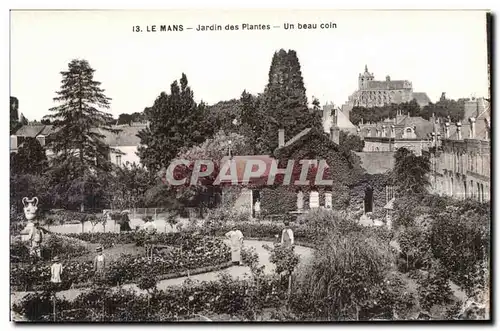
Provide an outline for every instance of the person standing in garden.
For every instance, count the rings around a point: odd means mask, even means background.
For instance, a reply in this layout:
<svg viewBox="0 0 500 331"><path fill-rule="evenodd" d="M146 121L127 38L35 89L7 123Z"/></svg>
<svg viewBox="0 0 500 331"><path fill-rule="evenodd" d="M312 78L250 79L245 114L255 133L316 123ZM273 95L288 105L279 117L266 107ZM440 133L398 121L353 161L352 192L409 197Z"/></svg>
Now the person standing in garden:
<svg viewBox="0 0 500 331"><path fill-rule="evenodd" d="M255 218L260 219L261 208L260 207L260 201L258 198L254 205L254 214Z"/></svg>
<svg viewBox="0 0 500 331"><path fill-rule="evenodd" d="M102 280L104 276L105 272L106 264L106 259L103 253L103 249L102 246L98 246L96 250L97 254L95 258L94 259L94 268L95 276L96 280Z"/></svg>
<svg viewBox="0 0 500 331"><path fill-rule="evenodd" d="M43 232L40 226L38 221L34 221L34 225L31 229L29 234L29 238L31 245L31 255L36 259L42 258L41 257L41 246L43 239Z"/></svg>
<svg viewBox="0 0 500 331"><path fill-rule="evenodd" d="M290 247L294 245L294 237L293 232L289 225L289 221L286 220L284 223L285 227L282 232L281 241L282 246L285 247Z"/></svg>
<svg viewBox="0 0 500 331"><path fill-rule="evenodd" d="M236 226L234 226L232 230L226 233L225 235L229 240L230 238L231 253L232 263L235 265L242 265L241 258L241 250L243 243L243 235L241 231L236 228Z"/></svg>
<svg viewBox="0 0 500 331"><path fill-rule="evenodd" d="M51 267L51 283L58 285L61 283L61 275L63 271L63 267L59 260L59 258L57 255L55 258L54 256L53 262L54 262Z"/></svg>
<svg viewBox="0 0 500 331"><path fill-rule="evenodd" d="M129 215L128 217L129 211L127 210L125 210L121 212L120 223L120 232L132 231L131 227L130 226L130 222Z"/></svg>

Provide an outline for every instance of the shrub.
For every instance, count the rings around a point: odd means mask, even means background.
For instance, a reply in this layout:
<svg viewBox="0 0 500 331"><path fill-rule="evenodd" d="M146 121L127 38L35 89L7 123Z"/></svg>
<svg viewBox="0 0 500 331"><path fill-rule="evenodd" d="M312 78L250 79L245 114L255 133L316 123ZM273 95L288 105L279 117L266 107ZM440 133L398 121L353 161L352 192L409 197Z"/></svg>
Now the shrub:
<svg viewBox="0 0 500 331"><path fill-rule="evenodd" d="M429 310L432 306L437 305L445 304L449 302L452 295L452 292L450 287L448 278L445 271L437 262L432 267L427 276L419 280L418 281L418 290L420 306L424 309Z"/></svg>
<svg viewBox="0 0 500 331"><path fill-rule="evenodd" d="M372 238L368 238L359 232L344 234L331 234L315 253L312 263L302 275L293 292L292 307L297 314L306 318L307 316L330 320L349 319L359 319L363 303L369 300L373 300L373 291L382 281L390 266L390 256L387 250L380 247L379 242Z"/></svg>
<svg viewBox="0 0 500 331"><path fill-rule="evenodd" d="M270 252L269 261L276 265L275 273L280 274L284 272L289 275L292 274L299 262L299 257L294 251L294 246L284 246L275 243L273 248L266 245L263 247Z"/></svg>
<svg viewBox="0 0 500 331"><path fill-rule="evenodd" d="M419 227L413 226L415 227L409 227L400 232L398 236L398 240L403 256L406 260L406 271L417 269L427 269L430 265L433 258L429 232Z"/></svg>

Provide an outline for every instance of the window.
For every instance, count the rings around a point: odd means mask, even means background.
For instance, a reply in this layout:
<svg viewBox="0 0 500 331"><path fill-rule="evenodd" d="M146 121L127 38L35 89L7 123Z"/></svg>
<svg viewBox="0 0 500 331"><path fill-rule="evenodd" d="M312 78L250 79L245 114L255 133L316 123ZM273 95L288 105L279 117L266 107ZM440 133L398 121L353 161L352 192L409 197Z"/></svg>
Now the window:
<svg viewBox="0 0 500 331"><path fill-rule="evenodd" d="M119 166L121 166L121 155L116 155L116 164Z"/></svg>
<svg viewBox="0 0 500 331"><path fill-rule="evenodd" d="M324 195L325 201L325 208L330 209L332 209L332 193L327 192L326 191Z"/></svg>
<svg viewBox="0 0 500 331"><path fill-rule="evenodd" d="M312 191L310 192L309 203L309 208L318 208L319 206L319 193L316 191Z"/></svg>

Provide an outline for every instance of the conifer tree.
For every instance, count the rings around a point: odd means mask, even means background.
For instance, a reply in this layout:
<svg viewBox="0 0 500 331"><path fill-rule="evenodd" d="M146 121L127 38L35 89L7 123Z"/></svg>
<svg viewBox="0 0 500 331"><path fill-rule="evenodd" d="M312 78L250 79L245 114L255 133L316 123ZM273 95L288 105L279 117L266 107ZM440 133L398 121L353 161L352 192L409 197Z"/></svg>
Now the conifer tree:
<svg viewBox="0 0 500 331"><path fill-rule="evenodd" d="M63 201L77 203L83 212L85 202L89 196L94 194L95 187L103 185L103 178L111 168L109 153L113 150L106 144L104 131L118 134L119 130L111 128L112 115L100 109L109 109L111 99L105 95L100 82L94 80L93 75L95 71L86 60L72 60L68 65L68 70L61 72L62 77L61 88L54 99L59 105L50 109L53 114L43 117L51 121L54 130L48 137L47 145L54 155L51 161L50 173L57 183L56 188L59 198Z"/></svg>
<svg viewBox="0 0 500 331"><path fill-rule="evenodd" d="M262 97L261 107L266 114L267 127L265 137L266 142L265 146L261 152L266 153L272 153L278 145L277 136L278 129L285 129L285 135L288 140L306 128L320 126L320 112L309 110L307 101L306 92L299 62L296 52L292 50L287 52L282 49L275 53L273 57L269 73L269 78L268 83Z"/></svg>

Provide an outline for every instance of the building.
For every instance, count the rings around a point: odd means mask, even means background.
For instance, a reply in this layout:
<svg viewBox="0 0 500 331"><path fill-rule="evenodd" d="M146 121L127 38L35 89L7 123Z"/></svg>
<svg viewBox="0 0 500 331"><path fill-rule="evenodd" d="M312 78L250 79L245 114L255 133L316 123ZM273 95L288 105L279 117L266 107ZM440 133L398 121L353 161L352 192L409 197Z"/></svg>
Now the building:
<svg viewBox="0 0 500 331"><path fill-rule="evenodd" d="M430 100L426 93L420 92L413 92L412 82L405 80L391 80L390 76L386 76L385 81L381 81L375 80L375 76L369 72L367 66L365 66L365 70L363 74L360 73L358 79L358 89L352 95L348 97L348 101L342 106L342 113L347 114L356 106L369 108L372 107L380 107L385 105L394 103L396 104L409 102L415 99L421 108L430 103Z"/></svg>
<svg viewBox="0 0 500 331"><path fill-rule="evenodd" d="M323 106L323 115L322 117L323 129L325 133L329 134L332 128L337 127L342 131L352 134L356 134L357 130L356 126L350 121L349 117L349 113L346 114L342 112L342 110L334 106L332 102Z"/></svg>
<svg viewBox="0 0 500 331"><path fill-rule="evenodd" d="M137 124L113 126L114 129L120 129L121 131L116 134L103 130L99 130L99 133L105 136L104 141L117 152L110 152L109 159L113 164L120 166L125 165L127 162L132 163L140 164L140 159L137 154L137 150L140 143L140 139L137 135L139 131L145 128L146 124L139 123ZM25 125L18 130L14 135L11 135L10 152L16 153L26 137L36 138L40 143L42 147L46 147L46 139L54 130L52 125ZM53 154L50 149L46 149L46 154L49 159Z"/></svg>
<svg viewBox="0 0 500 331"><path fill-rule="evenodd" d="M448 121L443 126L443 139L436 147L431 154L431 163L432 167L431 184L433 193L454 197L460 199L472 198L481 202L490 201L491 179L490 171L491 167L490 125L490 108L488 100L480 99L477 103L482 105L476 111L468 114L477 116L470 117L467 124L460 122L453 124Z"/></svg>
<svg viewBox="0 0 500 331"><path fill-rule="evenodd" d="M419 116L415 117L398 113L395 118L372 124L362 124L357 128L358 133L364 140L365 144L363 152L394 152L398 149L403 147L414 152L417 155L421 155L423 150L428 150L432 145L432 133L437 130L436 127L440 124L434 119L428 121Z"/></svg>

